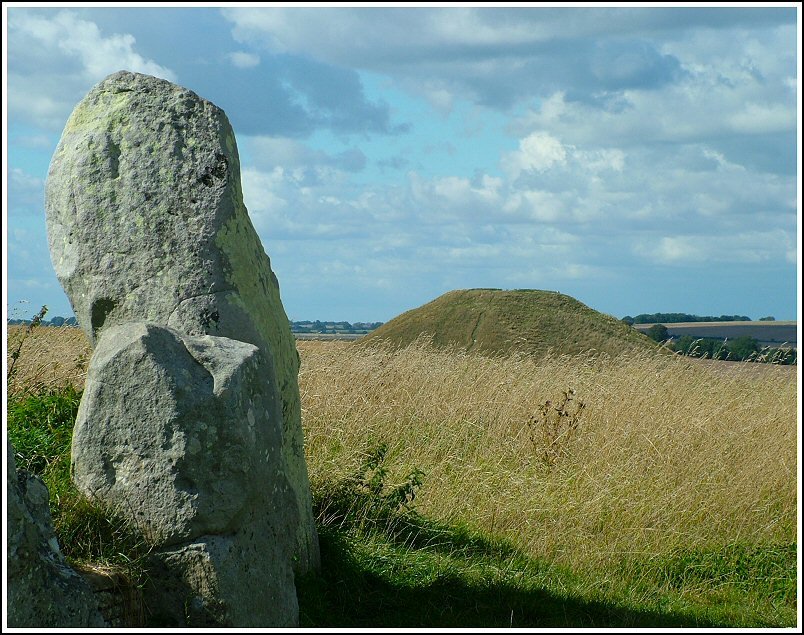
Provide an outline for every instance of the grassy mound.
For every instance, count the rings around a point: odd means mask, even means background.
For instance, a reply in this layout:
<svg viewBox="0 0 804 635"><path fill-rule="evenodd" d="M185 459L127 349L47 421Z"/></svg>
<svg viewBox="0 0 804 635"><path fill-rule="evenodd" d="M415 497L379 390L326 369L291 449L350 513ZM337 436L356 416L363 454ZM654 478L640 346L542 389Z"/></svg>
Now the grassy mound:
<svg viewBox="0 0 804 635"><path fill-rule="evenodd" d="M551 351L558 354L579 354L592 350L613 355L628 351L655 349L656 345L647 337L616 318L597 312L571 297L553 291L472 289L451 291L416 309L406 312L380 327L361 340L368 345L383 340L400 347L408 345L424 333L431 337L434 344L440 347L454 347L487 355L507 354L514 351L541 356Z"/></svg>

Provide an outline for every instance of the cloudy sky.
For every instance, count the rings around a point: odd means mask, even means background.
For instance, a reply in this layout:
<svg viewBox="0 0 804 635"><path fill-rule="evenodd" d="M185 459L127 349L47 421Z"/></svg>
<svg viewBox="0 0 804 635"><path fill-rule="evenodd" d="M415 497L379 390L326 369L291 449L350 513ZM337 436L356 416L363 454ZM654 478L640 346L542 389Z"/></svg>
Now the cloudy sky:
<svg viewBox="0 0 804 635"><path fill-rule="evenodd" d="M278 277L285 309L291 319L386 321L451 289L479 287L552 289L573 296L593 308L619 317L660 311L796 319L799 203L797 160L798 31L795 7L491 8L317 8L313 7L171 8L29 8L3 5L7 47L7 200L4 206L7 308L29 315L46 303L52 315L73 315L50 264L43 211L43 188L50 158L71 110L93 85L120 68L156 75L185 86L225 109L235 130L240 152L245 203Z"/></svg>

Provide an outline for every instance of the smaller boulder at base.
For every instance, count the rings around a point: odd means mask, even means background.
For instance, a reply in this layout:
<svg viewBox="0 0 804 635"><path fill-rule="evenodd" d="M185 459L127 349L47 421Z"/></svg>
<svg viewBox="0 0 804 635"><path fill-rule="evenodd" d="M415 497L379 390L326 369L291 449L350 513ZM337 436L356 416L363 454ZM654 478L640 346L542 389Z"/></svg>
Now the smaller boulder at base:
<svg viewBox="0 0 804 635"><path fill-rule="evenodd" d="M146 605L176 625L252 626L257 627L294 626L298 619L292 562L295 532L299 519L281 448L281 400L272 364L259 348L244 342L210 335L190 336L157 324L134 322L107 328L99 339L89 367L73 436L72 475L79 490L130 517L154 548L154 558L166 567L161 575L157 566L150 576L161 582L145 594Z"/></svg>

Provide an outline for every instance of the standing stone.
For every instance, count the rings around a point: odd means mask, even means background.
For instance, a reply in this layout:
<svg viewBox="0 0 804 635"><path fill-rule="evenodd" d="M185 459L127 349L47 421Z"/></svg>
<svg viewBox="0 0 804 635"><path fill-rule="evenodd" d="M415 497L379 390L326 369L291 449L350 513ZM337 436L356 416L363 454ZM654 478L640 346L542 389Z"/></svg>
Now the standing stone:
<svg viewBox="0 0 804 635"><path fill-rule="evenodd" d="M90 586L80 575L67 565L54 534L48 502L49 498L47 488L40 479L23 471L17 472L12 444L7 442L7 626L15 628L81 628L106 626Z"/></svg>
<svg viewBox="0 0 804 635"><path fill-rule="evenodd" d="M292 561L299 518L281 449L281 401L271 360L256 346L229 338L186 335L166 327L143 322L105 328L92 357L73 435L72 477L81 492L129 515L152 546L154 563L144 597L154 621L167 626L296 627L298 616Z"/></svg>
<svg viewBox="0 0 804 635"><path fill-rule="evenodd" d="M298 382L299 357L280 298L278 283L243 203L239 159L233 132L224 111L189 90L154 77L122 71L105 78L78 104L68 121L51 163L46 188L46 213L51 259L80 324L93 344L107 328L139 320L164 325L190 335L210 334L247 342L260 348L272 361L281 396L283 428L281 445L300 521L295 530L295 571L300 574L318 566L319 557L304 450Z"/></svg>

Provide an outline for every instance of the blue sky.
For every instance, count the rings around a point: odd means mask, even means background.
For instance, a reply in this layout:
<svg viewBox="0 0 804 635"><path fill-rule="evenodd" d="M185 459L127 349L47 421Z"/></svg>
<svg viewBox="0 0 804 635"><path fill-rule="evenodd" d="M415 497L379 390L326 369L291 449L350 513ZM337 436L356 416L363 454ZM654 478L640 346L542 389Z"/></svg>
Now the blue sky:
<svg viewBox="0 0 804 635"><path fill-rule="evenodd" d="M179 83L224 108L234 128L240 152L245 203L279 280L283 302L290 319L386 321L451 289L480 287L553 289L572 296L593 308L619 317L641 313L676 312L797 319L800 205L797 160L800 37L795 7L560 7L323 8L319 7L149 8L5 7L7 150L4 226L8 311L28 316L47 303L50 316L73 314L49 262L42 194L50 159L71 110L96 83L120 68L152 74Z"/></svg>

